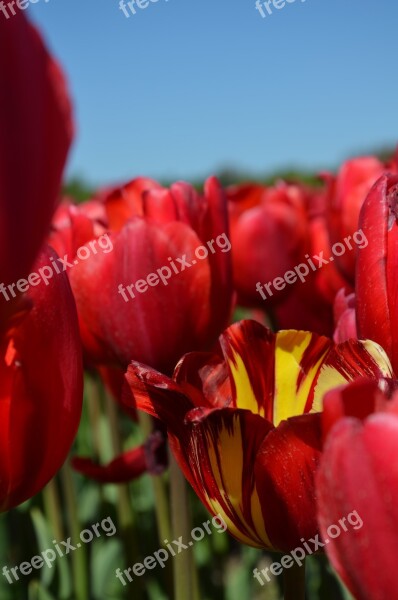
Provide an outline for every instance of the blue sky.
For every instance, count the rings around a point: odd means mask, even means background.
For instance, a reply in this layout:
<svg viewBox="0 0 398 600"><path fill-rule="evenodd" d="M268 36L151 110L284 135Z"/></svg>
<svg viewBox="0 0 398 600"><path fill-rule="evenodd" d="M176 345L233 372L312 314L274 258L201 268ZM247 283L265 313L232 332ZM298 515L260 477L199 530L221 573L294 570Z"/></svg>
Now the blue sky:
<svg viewBox="0 0 398 600"><path fill-rule="evenodd" d="M126 19L119 7L118 0L41 0L27 11L40 27L67 74L75 107L77 134L68 169L68 174L79 174L92 184L113 183L141 174L161 178L198 178L227 166L235 166L256 174L294 165L314 170L335 166L347 156L398 142L397 97L398 3L387 0L296 0L263 19L255 8L255 0L159 0Z"/></svg>

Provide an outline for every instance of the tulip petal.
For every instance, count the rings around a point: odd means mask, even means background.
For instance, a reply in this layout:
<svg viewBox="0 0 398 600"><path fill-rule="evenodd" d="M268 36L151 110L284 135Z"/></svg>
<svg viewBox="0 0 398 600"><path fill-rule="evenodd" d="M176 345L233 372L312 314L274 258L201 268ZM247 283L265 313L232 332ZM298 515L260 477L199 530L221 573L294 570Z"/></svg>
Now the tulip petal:
<svg viewBox="0 0 398 600"><path fill-rule="evenodd" d="M1 341L0 377L2 384L0 395L0 471L2 479L0 483L0 511L16 505L37 493L55 474L63 464L77 431L81 413L83 380L80 337L78 330L76 308L66 273L60 273L46 286L43 282L29 291L28 296L32 304L31 310L13 327L7 332L6 338ZM50 264L50 258L56 259L56 254L49 249L41 255L35 269Z"/></svg>
<svg viewBox="0 0 398 600"><path fill-rule="evenodd" d="M221 515L225 521L230 532L241 542L258 547L270 547L268 536L264 528L259 498L255 483L253 465L262 442L273 426L262 418L247 411L226 408L210 410L195 409L188 415L183 435L178 437L171 436L170 443L180 465L197 494L212 513Z"/></svg>
<svg viewBox="0 0 398 600"><path fill-rule="evenodd" d="M72 465L75 470L87 477L101 483L125 483L133 480L137 478L147 471L147 467L144 446L140 446L123 454L116 458L106 465L100 465L89 458L75 457L72 461Z"/></svg>
<svg viewBox="0 0 398 600"><path fill-rule="evenodd" d="M363 425L355 419L350 418L341 420L332 431L326 446L317 477L320 527L324 538L329 540L326 550L332 564L348 587L358 600L383 600L396 597L396 558L398 551L398 463L396 459L398 451L398 419L395 415L379 414L371 416ZM328 527L333 524L339 524L339 520L346 516L351 526L345 523L347 529L334 539L328 534Z"/></svg>
<svg viewBox="0 0 398 600"><path fill-rule="evenodd" d="M123 367L132 360L140 358L141 362L151 365L166 373L171 373L179 357L196 346L201 346L209 333L210 267L205 259L187 268L176 266L181 269L174 274L169 258L185 256L190 263L195 248L201 244L194 232L185 225L177 222L168 224L162 229L137 217L127 224L117 236L112 236L113 252L93 254L89 261L81 262L70 271L70 277L83 327L89 330ZM141 294L134 286L138 280L145 280L152 272L157 278L156 287L143 283L147 289ZM160 280L156 270L161 268L168 278ZM133 284L131 297L126 289ZM124 288L125 299L120 293L121 284ZM109 356L103 356L103 362L109 361ZM167 319L163 314L167 306ZM152 252L142 251L150 247Z"/></svg>
<svg viewBox="0 0 398 600"><path fill-rule="evenodd" d="M183 423L186 415L195 406L190 398L183 394L181 388L171 379L155 370L133 361L129 366L125 375L125 379L131 391L137 408L165 422L168 428L173 431L177 431ZM123 402L129 407L131 407L131 395L125 390L123 397Z"/></svg>
<svg viewBox="0 0 398 600"><path fill-rule="evenodd" d="M300 545L300 537L307 539L317 531L314 476L321 454L322 442L320 414L306 414L284 421L266 437L257 455L255 466L255 478L262 508L265 526L273 547L282 551L289 551Z"/></svg>

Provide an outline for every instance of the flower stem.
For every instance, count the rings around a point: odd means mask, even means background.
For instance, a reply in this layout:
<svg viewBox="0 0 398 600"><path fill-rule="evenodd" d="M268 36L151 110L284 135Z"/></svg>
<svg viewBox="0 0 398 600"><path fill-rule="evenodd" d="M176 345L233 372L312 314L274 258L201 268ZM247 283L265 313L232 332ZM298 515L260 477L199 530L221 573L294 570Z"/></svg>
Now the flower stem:
<svg viewBox="0 0 398 600"><path fill-rule="evenodd" d="M76 541L80 539L81 526L78 515L76 492L71 468L68 461L61 470L61 475L62 481L68 520L69 530L72 540ZM83 543L80 549L72 553L72 566L75 596L76 600L85 600L89 597L88 590L89 583L88 578L87 558L86 551Z"/></svg>
<svg viewBox="0 0 398 600"><path fill-rule="evenodd" d="M181 535L186 545L191 537L191 523L186 481L171 452L170 453L170 474L173 535L175 540L179 539ZM173 561L174 581L174 600L186 600L189 598L198 598L199 595L196 589L197 579L194 573L194 567L193 548L188 548L176 556Z"/></svg>
<svg viewBox="0 0 398 600"><path fill-rule="evenodd" d="M163 539L171 539L170 507L168 500L165 480L161 475L151 476L151 478L155 501L155 508L159 539L160 543L163 543ZM141 430L145 437L146 440L153 430L153 423L152 419L148 414L138 411L139 422Z"/></svg>
<svg viewBox="0 0 398 600"><path fill-rule="evenodd" d="M305 564L302 566L298 566L295 562L292 567L284 570L284 600L305 600Z"/></svg>

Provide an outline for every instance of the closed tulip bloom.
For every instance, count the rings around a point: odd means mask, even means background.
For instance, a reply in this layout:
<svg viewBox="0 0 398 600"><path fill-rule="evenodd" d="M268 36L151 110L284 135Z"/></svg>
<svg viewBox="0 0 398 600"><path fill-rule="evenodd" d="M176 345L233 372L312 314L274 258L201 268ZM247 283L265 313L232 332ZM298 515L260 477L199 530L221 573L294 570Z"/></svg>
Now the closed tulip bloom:
<svg viewBox="0 0 398 600"><path fill-rule="evenodd" d="M230 188L228 192L231 221L231 233L233 248L234 283L241 303L248 305L263 305L264 301L256 289L257 282L264 284L272 281L277 277L283 277L285 273L300 263L309 247L309 237L306 207L308 195L302 187L295 185L289 185L281 182L274 187L262 188L258 186L241 186ZM273 290L273 294L267 296L267 301L272 305L278 302L292 292L294 286L286 286L282 291Z"/></svg>
<svg viewBox="0 0 398 600"><path fill-rule="evenodd" d="M317 476L317 487L320 529L327 544L325 548L332 565L357 600L381 600L397 598L396 556L398 548L398 464L396 459L398 451L398 396L390 391L394 386L378 386L374 382L364 381L351 384L325 398L325 422L328 435ZM332 538L328 534L328 527L334 524L340 524L341 534ZM340 523L344 516L344 528Z"/></svg>
<svg viewBox="0 0 398 600"><path fill-rule="evenodd" d="M357 339L356 317L355 308L355 294L346 294L344 289L341 289L336 296L334 306L334 310L335 330L333 338L336 343L340 343L352 338Z"/></svg>
<svg viewBox="0 0 398 600"><path fill-rule="evenodd" d="M356 279L356 307L358 336L371 339L380 344L386 351L392 363L394 370L398 371L398 346L396 334L398 323L398 305L397 301L398 283L398 175L385 175L378 180L368 195L362 208L359 225L368 241L368 245L359 252Z"/></svg>
<svg viewBox="0 0 398 600"><path fill-rule="evenodd" d="M29 272L43 243L57 202L63 169L72 136L71 109L63 75L55 60L49 55L38 33L27 21L19 10L10 20L0 18L0 213L0 281L7 285L15 282ZM10 304L0 308L0 317L2 309L10 308Z"/></svg>
<svg viewBox="0 0 398 600"><path fill-rule="evenodd" d="M368 156L346 161L341 167L336 177L327 176L328 186L328 221L331 241L332 245L339 242L343 243L347 236L351 238L358 229L358 220L361 208L369 191L386 169L384 165L376 157ZM335 262L348 282L352 284L355 276L356 252L346 252L341 257L335 256Z"/></svg>
<svg viewBox="0 0 398 600"><path fill-rule="evenodd" d="M135 362L129 366L126 377L138 407L166 423L171 449L181 469L202 502L213 515L220 514L228 526L229 531L241 542L256 547L288 551L299 545L302 537L309 540L317 531L314 477L322 449L320 414L324 392L362 375L377 379L391 374L391 366L382 349L372 342L351 341L336 346L327 338L301 331L284 331L274 334L255 321L243 321L230 327L220 338L217 353L190 353L179 362L172 379Z"/></svg>
<svg viewBox="0 0 398 600"><path fill-rule="evenodd" d="M132 358L169 373L180 356L189 350L210 348L228 321L232 308L231 244L229 239L225 196L216 178L210 178L205 185L204 196L199 195L189 184L175 183L170 189L152 188L143 193L138 204L135 196L135 211L118 232L109 233L109 250L92 254L88 260L79 262L69 273L79 312L83 341L91 337L88 352L96 346L91 358L98 363L127 365Z"/></svg>

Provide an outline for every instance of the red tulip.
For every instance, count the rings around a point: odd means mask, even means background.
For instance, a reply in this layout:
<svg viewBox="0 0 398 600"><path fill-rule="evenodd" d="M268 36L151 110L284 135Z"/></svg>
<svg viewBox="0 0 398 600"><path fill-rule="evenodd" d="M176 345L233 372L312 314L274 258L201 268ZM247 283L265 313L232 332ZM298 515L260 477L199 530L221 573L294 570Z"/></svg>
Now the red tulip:
<svg viewBox="0 0 398 600"><path fill-rule="evenodd" d="M398 466L396 458L398 451L398 397L389 400L374 382L363 381L355 383L334 392L325 401L325 417L329 434L319 468L317 483L320 528L324 538L328 539L326 551L333 566L357 600L383 600L397 597L395 565L398 548ZM333 539L326 534L330 525L341 524L341 518L353 514L358 525L347 530L340 526L341 533Z"/></svg>
<svg viewBox="0 0 398 600"><path fill-rule="evenodd" d="M381 348L371 342L352 341L336 346L329 339L301 331L284 331L274 334L255 321L243 321L230 327L220 338L218 353L189 353L179 363L172 379L137 363L130 364L126 377L138 407L164 422L167 427L171 449L184 474L203 503L211 513L221 515L233 535L242 542L249 545L287 551L300 544L300 537L307 539L317 533L314 477L322 446L319 411L324 393L338 385L364 375L377 379L391 375L391 367Z"/></svg>
<svg viewBox="0 0 398 600"><path fill-rule="evenodd" d="M35 494L52 478L65 460L77 430L81 410L83 378L80 341L75 303L66 274L60 273L49 280L40 280L39 268L48 274L57 257L51 249L44 250L35 264L36 258L47 232L57 200L62 172L71 137L70 107L62 74L44 46L39 35L19 11L9 20L0 19L0 183L0 378L2 385L0 408L0 510L4 511L19 504ZM38 272L29 273L32 265Z"/></svg>
<svg viewBox="0 0 398 600"><path fill-rule="evenodd" d="M39 34L26 20L19 10L10 20L0 18L0 212L0 281L7 285L14 283L29 273L46 235L57 200L66 156L72 137L71 110L63 76L57 64L47 51ZM0 310L11 306L5 305Z"/></svg>
<svg viewBox="0 0 398 600"><path fill-rule="evenodd" d="M334 336L333 338L336 343L341 343L351 338L356 339L357 337L355 303L355 294L350 294L346 295L344 289L341 289L336 296L334 306L334 317L336 326Z"/></svg>
<svg viewBox="0 0 398 600"><path fill-rule="evenodd" d="M385 166L375 157L370 156L352 159L344 163L336 177L328 176L328 218L331 241L332 245L338 242L343 243L348 236L352 237L358 229L358 219L363 202L372 186L385 171ZM356 252L347 252L336 258L336 263L344 276L352 284L354 280L356 257Z"/></svg>
<svg viewBox="0 0 398 600"><path fill-rule="evenodd" d="M306 208L308 196L304 189L296 185L289 185L282 182L271 188L253 186L232 187L228 191L231 220L231 234L233 249L234 282L241 303L249 305L264 305L263 300L256 288L258 282L265 284L283 275L301 262L308 248L309 241ZM292 292L293 286L286 286L282 292L273 289L273 294L268 296L267 300L271 305L280 302L283 297Z"/></svg>
<svg viewBox="0 0 398 600"><path fill-rule="evenodd" d="M99 363L127 365L131 359L136 359L169 373L179 357L186 351L211 347L220 331L227 323L231 312L232 296L230 246L224 193L217 181L213 177L206 182L203 198L189 184L175 183L170 190L153 188L143 193L138 204L135 196L136 216L132 216L118 232L109 235L109 249L105 252L98 252L70 269L69 273L78 308L84 344L92 359Z"/></svg>
<svg viewBox="0 0 398 600"><path fill-rule="evenodd" d="M47 285L41 281L26 294L30 307L10 321L6 333L1 339L0 379L2 383L2 401L0 405L0 510L6 510L24 501L38 492L55 474L63 464L77 431L81 412L83 380L81 350L76 309L67 274L61 273ZM51 258L56 258L55 252L48 250L42 254L35 266L36 270L50 264Z"/></svg>
<svg viewBox="0 0 398 600"><path fill-rule="evenodd" d="M398 304L397 300L398 282L398 226L397 221L398 209L398 175L384 175L376 183L367 197L362 209L359 224L368 241L368 245L359 252L356 280L356 306L358 333L359 337L372 339L381 345L387 353L395 370L398 370L398 346L396 334L398 326Z"/></svg>

